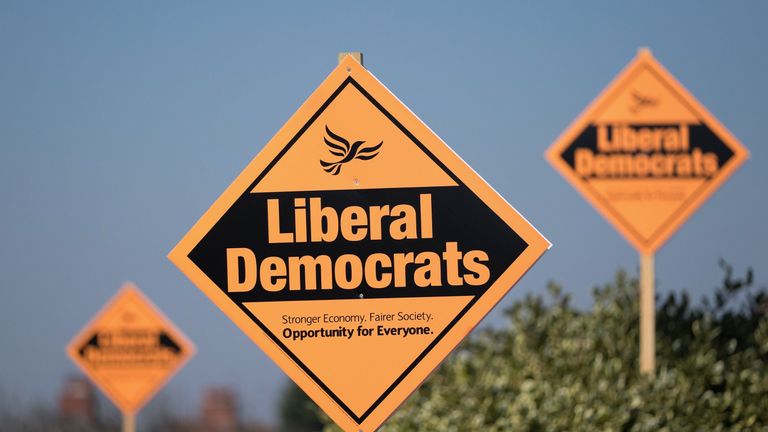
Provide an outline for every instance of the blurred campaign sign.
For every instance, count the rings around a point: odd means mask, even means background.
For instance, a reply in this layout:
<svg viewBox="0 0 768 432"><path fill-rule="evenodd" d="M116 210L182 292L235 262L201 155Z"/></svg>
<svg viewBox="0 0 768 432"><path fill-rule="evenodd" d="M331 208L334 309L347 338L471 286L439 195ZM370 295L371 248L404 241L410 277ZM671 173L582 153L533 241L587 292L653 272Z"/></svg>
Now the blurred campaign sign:
<svg viewBox="0 0 768 432"><path fill-rule="evenodd" d="M67 348L68 355L97 386L114 402L125 415L132 416L143 407L160 388L190 359L194 352L193 344L131 283L126 283L117 294L70 343Z"/></svg>
<svg viewBox="0 0 768 432"><path fill-rule="evenodd" d="M547 151L546 158L641 254L652 254L715 192L749 156L745 147L710 113L652 56L649 50L643 48L637 56L564 132Z"/></svg>
<svg viewBox="0 0 768 432"><path fill-rule="evenodd" d="M169 254L170 260L291 377L344 430L376 430L495 305L551 245L546 239L354 58L348 55L244 170Z"/></svg>

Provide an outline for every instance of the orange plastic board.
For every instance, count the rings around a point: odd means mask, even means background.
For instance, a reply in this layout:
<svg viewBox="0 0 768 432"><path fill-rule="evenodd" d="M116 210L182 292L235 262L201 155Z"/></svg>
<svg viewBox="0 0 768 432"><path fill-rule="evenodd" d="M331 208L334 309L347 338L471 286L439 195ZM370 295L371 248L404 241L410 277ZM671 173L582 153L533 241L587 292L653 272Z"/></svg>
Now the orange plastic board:
<svg viewBox="0 0 768 432"><path fill-rule="evenodd" d="M747 149L683 87L647 50L642 49L637 56L565 131L546 152L547 159L640 253L654 254L731 175L749 156Z"/></svg>
<svg viewBox="0 0 768 432"><path fill-rule="evenodd" d="M376 430L493 307L551 245L537 231L354 58L347 56L209 209L171 252L168 257L344 430Z"/></svg>
<svg viewBox="0 0 768 432"><path fill-rule="evenodd" d="M119 292L74 339L67 348L68 355L99 388L127 415L133 415L143 407L191 357L194 353L194 346L132 283L126 283Z"/></svg>

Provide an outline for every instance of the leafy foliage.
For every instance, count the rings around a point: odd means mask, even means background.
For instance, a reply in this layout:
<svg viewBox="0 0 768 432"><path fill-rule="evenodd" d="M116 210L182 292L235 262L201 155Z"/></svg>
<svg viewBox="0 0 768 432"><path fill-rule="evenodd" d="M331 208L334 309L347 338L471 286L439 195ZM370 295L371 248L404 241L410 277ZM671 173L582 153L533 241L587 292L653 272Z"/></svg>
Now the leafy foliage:
<svg viewBox="0 0 768 432"><path fill-rule="evenodd" d="M707 301L693 307L687 295L669 295L657 303L657 370L654 377L645 377L638 373L638 281L619 271L612 283L593 289L594 305L591 311L580 311L571 305L569 296L556 284L549 284L547 299L532 294L506 310L510 325L501 329L488 329L469 337L383 427L384 431L455 431L472 430L495 431L522 430L537 431L610 430L625 431L768 430L768 317L768 300L764 292L752 293L752 271L743 278L734 278L732 268L721 262L726 273L721 287L715 290L714 303ZM326 431L335 430L335 426L327 425Z"/></svg>
<svg viewBox="0 0 768 432"><path fill-rule="evenodd" d="M280 432L301 432L318 431L322 430L323 426L318 416L319 409L309 397L297 386L293 382L289 382L284 389L281 398L279 406Z"/></svg>

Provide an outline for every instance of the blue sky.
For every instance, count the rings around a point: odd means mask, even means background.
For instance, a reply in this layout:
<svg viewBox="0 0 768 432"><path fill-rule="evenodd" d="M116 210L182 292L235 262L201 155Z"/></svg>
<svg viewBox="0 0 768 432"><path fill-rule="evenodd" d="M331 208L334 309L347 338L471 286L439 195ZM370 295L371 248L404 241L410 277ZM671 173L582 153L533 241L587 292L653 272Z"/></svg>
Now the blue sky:
<svg viewBox="0 0 768 432"><path fill-rule="evenodd" d="M166 259L165 255L336 64L337 51L361 50L368 68L546 236L554 246L483 323L501 323L499 310L527 293L542 292L548 279L561 282L581 306L589 306L592 285L609 281L619 267L636 273L637 253L545 161L542 153L643 45L751 150L751 158L657 254L658 292L688 290L698 297L711 291L723 275L716 265L722 256L740 270L754 265L759 284L766 282L768 205L765 193L768 177L764 135L768 90L768 29L764 24L768 9L764 2L377 2L210 2L7 2L0 3L0 308L0 341L3 345L0 392L23 401L52 401L63 376L76 370L64 355L64 346L125 280L133 280L198 345L198 354L160 395L184 410L196 406L202 386L232 384L241 392L246 416L269 421L285 376Z"/></svg>

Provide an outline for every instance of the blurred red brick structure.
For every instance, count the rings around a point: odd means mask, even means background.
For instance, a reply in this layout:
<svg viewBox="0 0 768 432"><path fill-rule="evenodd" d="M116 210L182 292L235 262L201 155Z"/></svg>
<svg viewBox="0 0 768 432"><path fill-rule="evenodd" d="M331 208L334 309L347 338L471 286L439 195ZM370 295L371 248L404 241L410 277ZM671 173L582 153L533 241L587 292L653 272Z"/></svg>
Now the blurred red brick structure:
<svg viewBox="0 0 768 432"><path fill-rule="evenodd" d="M69 376L64 382L58 397L58 411L60 416L67 419L80 420L91 423L96 421L98 408L95 388L89 380L81 376Z"/></svg>
<svg viewBox="0 0 768 432"><path fill-rule="evenodd" d="M272 429L257 422L246 422L241 419L240 414L240 403L238 394L230 387L211 387L206 389L203 394L199 422L196 430L202 432L268 432Z"/></svg>
<svg viewBox="0 0 768 432"><path fill-rule="evenodd" d="M205 390L202 401L200 426L203 430L213 432L235 432L239 430L239 415L238 396L231 388L225 387L213 387Z"/></svg>

